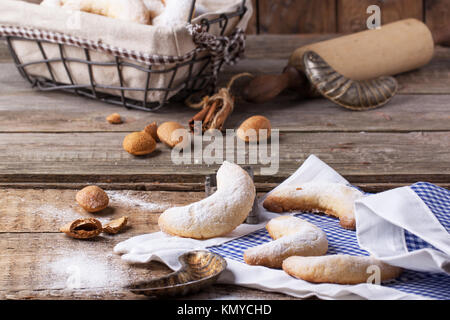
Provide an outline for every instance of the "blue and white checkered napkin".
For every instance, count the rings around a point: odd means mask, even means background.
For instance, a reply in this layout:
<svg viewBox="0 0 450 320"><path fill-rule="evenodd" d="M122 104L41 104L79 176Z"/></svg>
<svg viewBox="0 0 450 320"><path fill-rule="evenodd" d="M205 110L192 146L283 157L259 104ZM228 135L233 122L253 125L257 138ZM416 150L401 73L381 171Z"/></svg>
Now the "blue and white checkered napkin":
<svg viewBox="0 0 450 320"><path fill-rule="evenodd" d="M385 212L386 216L401 215L410 216L414 210L422 222L431 223L422 217L425 215L437 225L424 230L410 229L408 224L405 229L398 224L390 227L386 227L387 221L381 219L383 231L379 231L377 225L377 219L357 216L357 227L366 228L372 231L367 234L341 228L337 219L327 216L308 213L300 213L294 214L321 228L327 235L329 246L328 254L373 255L392 264L406 268L399 278L382 284L382 291L386 294L376 295L381 298L388 298L392 293L392 289L406 294L405 298L410 298L414 295L434 299L450 299L450 277L448 268L450 267L449 243L450 239L450 191L429 183L419 182L407 188L408 197L403 192L397 193L400 188L376 195L377 199L367 201L373 196L369 195L360 201L358 208L362 210L366 202L387 205L388 209L390 201L406 202L406 211L396 212L394 206ZM246 249L271 241L269 234L264 228L252 233L217 246L210 247L210 250L240 264L244 264L243 254ZM357 294L367 297L374 297L369 291L365 294L360 294L364 289L353 286ZM441 229L440 239L432 239L435 235L437 229ZM379 254L376 249L381 246L389 249ZM380 246L364 245L369 242L380 242ZM309 158L309 164L321 161L316 158ZM320 295L323 285L316 285ZM300 288L305 282L298 280ZM362 239L363 245L359 244L358 239ZM367 283L359 286L372 286ZM371 205L372 210L378 209ZM323 170L333 170L328 167ZM325 286L340 286L328 284ZM362 224L361 219L367 220ZM292 182L297 181L290 178ZM381 210L385 209L383 205Z"/></svg>
<svg viewBox="0 0 450 320"><path fill-rule="evenodd" d="M395 280L383 283L383 286L401 291L405 293L418 295L433 299L450 299L450 275L439 273L424 272L409 270L404 270L401 276ZM303 213L295 215L314 224L322 229L327 235L329 246L327 254L344 254L364 256L370 255L367 251L361 248L358 243L355 231L344 229L339 226L339 222L334 218L327 216L308 213ZM230 259L243 263L243 254L245 250L251 247L259 245L272 240L265 228L252 233L217 246L209 247L210 250ZM408 250L412 251L424 248L430 246L426 242L405 230L405 237ZM450 207L450 192L446 190L447 196L447 211ZM433 185L425 184L432 188L440 188ZM424 183L419 183L412 186L414 188Z"/></svg>

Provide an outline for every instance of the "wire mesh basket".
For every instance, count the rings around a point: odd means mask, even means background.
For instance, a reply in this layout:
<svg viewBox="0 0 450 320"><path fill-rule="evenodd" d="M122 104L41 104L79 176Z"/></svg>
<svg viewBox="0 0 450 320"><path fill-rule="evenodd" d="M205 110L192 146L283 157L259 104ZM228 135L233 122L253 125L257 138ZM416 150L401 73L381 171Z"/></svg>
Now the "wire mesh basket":
<svg viewBox="0 0 450 320"><path fill-rule="evenodd" d="M98 47L85 45L63 35L49 35L38 32L21 29L22 33L16 30L3 30L0 34L6 41L15 64L20 74L30 83L32 87L42 91L64 91L112 104L123 106L127 108L148 111L154 111L160 108L170 100L180 100L196 91L214 91L218 73L226 59L223 53L219 58L209 51L209 48L199 48L187 57L175 59L165 66L150 59L144 61L129 59L134 55L112 50L105 50L110 58L109 61L99 61L92 58L92 54ZM228 41L228 37L224 35L230 19L236 18L240 21L247 11L246 0L242 0L242 2L235 12L224 13L213 19L202 19L197 27L207 34L212 26L218 25L220 34L218 42L224 39ZM34 42L41 55L39 59L22 63L19 55L13 44L16 40ZM94 73L95 67L106 67L114 69L119 81L118 85L99 83L95 80ZM133 87L127 86L124 80L123 69L127 67L144 74L145 84L140 87ZM88 75L86 83L80 83L74 79L73 73L68 66L71 62L83 65ZM150 79L156 75L163 75L169 78L167 86L162 87L152 87ZM61 64L64 68L68 82L57 81L53 68L53 64ZM28 66L44 65L50 76L34 75L27 71ZM67 45L82 48L84 52L84 58L75 57L65 54ZM46 50L46 42L58 45L59 56L50 58ZM188 68L182 82L175 83L174 79L181 68ZM161 93L159 101L149 101L148 97L151 92ZM192 0L189 23L191 23L195 8L196 0ZM129 92L133 92L133 98L129 98ZM143 99L135 99L138 94ZM226 48L232 50L237 48ZM40 36L35 36L36 32Z"/></svg>

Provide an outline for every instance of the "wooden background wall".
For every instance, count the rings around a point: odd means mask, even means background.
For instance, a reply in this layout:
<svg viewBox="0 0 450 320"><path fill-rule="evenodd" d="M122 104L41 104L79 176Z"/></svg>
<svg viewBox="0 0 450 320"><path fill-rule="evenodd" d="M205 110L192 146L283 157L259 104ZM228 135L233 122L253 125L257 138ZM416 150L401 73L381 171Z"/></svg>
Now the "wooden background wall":
<svg viewBox="0 0 450 320"><path fill-rule="evenodd" d="M435 30L450 23L450 0L246 0L253 2L254 8L259 7L259 33L285 34L302 33L349 33L366 29L366 21L369 15L365 12L368 6L375 4L381 8L381 18L383 24L410 17L416 18L426 22L431 29ZM256 11L248 29L248 33L253 34L257 33L257 20ZM30 2L39 3L43 0L24 0Z"/></svg>
<svg viewBox="0 0 450 320"><path fill-rule="evenodd" d="M366 29L366 21L369 16L366 12L367 6L375 4L381 8L381 19L383 24L410 17L416 18L425 22L433 30L450 24L450 0L246 0L252 1L254 6L259 8L259 26L260 33L284 34L295 33L349 33ZM247 31L252 34L257 33L257 19L256 12Z"/></svg>

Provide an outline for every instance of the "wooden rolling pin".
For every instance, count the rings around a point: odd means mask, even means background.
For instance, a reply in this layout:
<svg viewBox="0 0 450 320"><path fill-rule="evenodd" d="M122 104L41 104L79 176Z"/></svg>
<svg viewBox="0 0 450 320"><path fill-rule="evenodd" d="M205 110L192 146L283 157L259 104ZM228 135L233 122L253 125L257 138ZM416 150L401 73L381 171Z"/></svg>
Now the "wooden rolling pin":
<svg viewBox="0 0 450 320"><path fill-rule="evenodd" d="M283 73L278 75L263 75L255 77L244 90L244 97L249 101L260 103L267 101L275 97L285 89L290 88L305 92L309 90L310 84L305 75L304 58L304 52L314 51L336 71L346 77L353 80L366 80L384 76L393 75L412 70L425 65L431 60L434 52L434 43L448 43L450 39L450 26L442 29L433 37L427 26L419 20L413 19L407 19L384 25L379 29L369 30L345 36L304 46L299 48L293 52Z"/></svg>

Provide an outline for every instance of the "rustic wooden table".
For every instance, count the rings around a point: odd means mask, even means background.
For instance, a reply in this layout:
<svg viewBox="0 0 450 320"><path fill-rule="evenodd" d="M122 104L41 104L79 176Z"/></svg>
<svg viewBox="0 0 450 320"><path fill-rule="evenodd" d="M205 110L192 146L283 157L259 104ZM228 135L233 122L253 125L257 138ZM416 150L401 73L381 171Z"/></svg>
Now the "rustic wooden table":
<svg viewBox="0 0 450 320"><path fill-rule="evenodd" d="M204 176L213 172L217 166L193 165L180 167L170 163L170 149L160 146L155 156L134 157L123 151L121 146L123 138L128 132L139 130L152 121L176 120L184 124L195 112L177 103L168 105L158 113L147 113L122 109L99 102L61 93L42 93L34 90L19 76L2 42L0 51L0 299L141 299L123 289L123 285L140 278L157 276L169 272L166 267L157 263L133 266L126 265L111 251L115 244L132 236L157 231L157 217L167 206L188 204L204 197L203 188ZM428 181L450 188L450 49L438 48L432 63L420 70L398 76L401 90L386 107L365 112L351 112L322 99L300 101L294 93L286 93L273 102L257 105L239 102L226 127L235 128L245 117L261 113L270 119L274 128L280 129L280 171L274 176L256 176L255 181L260 192L265 192L293 173L310 154L315 154L342 174L351 182L368 191L379 191L420 181ZM110 190L111 206L99 217L106 219L128 215L131 227L122 234L101 237L94 241L79 241L71 239L58 232L60 225L81 216L88 216L74 201L76 190L88 184L96 184ZM227 68L221 75L222 82L237 72L279 72L284 66L289 53L300 45L330 36L272 36L249 36L246 58L236 66ZM232 286L216 285L201 293L188 298L271 299L290 299L288 296ZM70 290L65 288L73 265L82 266L84 289ZM113 126L105 122L105 116L118 111L126 120L125 124Z"/></svg>

